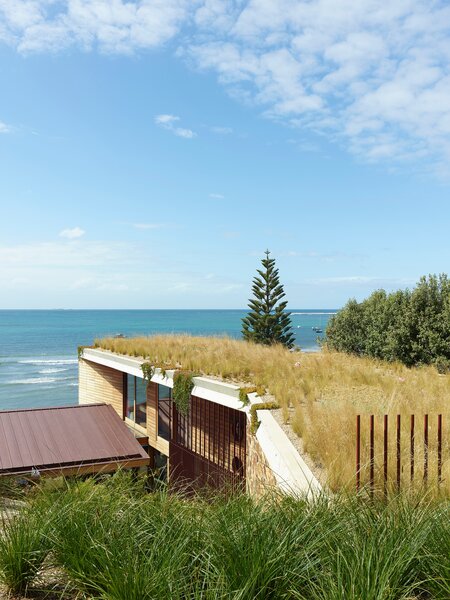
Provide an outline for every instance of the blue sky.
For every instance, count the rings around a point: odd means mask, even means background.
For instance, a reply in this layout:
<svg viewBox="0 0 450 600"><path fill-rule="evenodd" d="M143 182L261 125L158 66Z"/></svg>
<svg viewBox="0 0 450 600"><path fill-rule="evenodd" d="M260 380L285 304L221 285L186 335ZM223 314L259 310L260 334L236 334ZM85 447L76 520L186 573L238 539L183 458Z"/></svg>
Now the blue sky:
<svg viewBox="0 0 450 600"><path fill-rule="evenodd" d="M349 297L364 298L374 289L412 286L422 274L448 271L450 248L448 241L450 164L450 9L444 2L398 1L393 8L380 1L283 0L223 1L0 0L0 203L0 308L239 308L246 305L254 273L266 247L274 253L291 308L341 307Z"/></svg>

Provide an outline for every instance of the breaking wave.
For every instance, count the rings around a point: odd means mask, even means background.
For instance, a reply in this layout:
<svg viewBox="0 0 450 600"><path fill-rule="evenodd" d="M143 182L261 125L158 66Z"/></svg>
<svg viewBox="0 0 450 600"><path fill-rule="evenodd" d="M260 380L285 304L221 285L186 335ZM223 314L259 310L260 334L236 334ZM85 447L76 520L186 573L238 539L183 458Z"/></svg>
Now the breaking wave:
<svg viewBox="0 0 450 600"><path fill-rule="evenodd" d="M27 359L17 361L21 364L31 364L38 365L42 364L55 365L64 365L77 364L77 359Z"/></svg>
<svg viewBox="0 0 450 600"><path fill-rule="evenodd" d="M35 378L21 379L7 381L6 384L13 385L18 385L39 384L43 384L54 383L58 381L58 379L49 377L39 377Z"/></svg>

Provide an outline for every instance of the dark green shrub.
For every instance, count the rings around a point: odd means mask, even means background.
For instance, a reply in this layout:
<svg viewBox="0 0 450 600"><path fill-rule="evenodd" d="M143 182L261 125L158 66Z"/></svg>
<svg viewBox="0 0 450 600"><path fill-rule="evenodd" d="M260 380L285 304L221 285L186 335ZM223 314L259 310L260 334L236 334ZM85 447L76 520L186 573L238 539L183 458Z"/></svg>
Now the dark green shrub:
<svg viewBox="0 0 450 600"><path fill-rule="evenodd" d="M399 291L389 294L382 290L375 291L372 295L361 303L352 300L328 322L326 342L329 348L361 356L366 356L391 361L398 361L408 366L435 363L438 369L447 369L450 362L450 282L446 275L435 276L431 275L427 278L423 277L412 291Z"/></svg>
<svg viewBox="0 0 450 600"><path fill-rule="evenodd" d="M438 372L441 374L446 374L450 372L450 359L440 356L435 359L434 363Z"/></svg>

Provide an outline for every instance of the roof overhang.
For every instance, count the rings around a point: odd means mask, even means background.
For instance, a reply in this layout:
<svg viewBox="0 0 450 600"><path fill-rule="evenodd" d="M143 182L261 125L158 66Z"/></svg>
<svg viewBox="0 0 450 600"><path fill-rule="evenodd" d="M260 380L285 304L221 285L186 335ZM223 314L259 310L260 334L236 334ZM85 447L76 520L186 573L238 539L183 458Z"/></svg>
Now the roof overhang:
<svg viewBox="0 0 450 600"><path fill-rule="evenodd" d="M220 380L202 376L193 377L194 387L191 395L201 398L238 410L243 410L243 405L239 398L239 385L228 383ZM86 348L83 351L81 358L85 360L105 366L138 377L143 378L142 365L145 361L144 359L113 353L107 350ZM167 386L172 388L174 371L169 369L164 376L161 373L161 369L157 368L150 381Z"/></svg>
<svg viewBox="0 0 450 600"><path fill-rule="evenodd" d="M4 411L0 411L0 476L65 475L73 475L115 471L119 468L132 468L148 465L150 460L148 455L125 424L110 405L104 404L91 404L66 407L55 407Z"/></svg>

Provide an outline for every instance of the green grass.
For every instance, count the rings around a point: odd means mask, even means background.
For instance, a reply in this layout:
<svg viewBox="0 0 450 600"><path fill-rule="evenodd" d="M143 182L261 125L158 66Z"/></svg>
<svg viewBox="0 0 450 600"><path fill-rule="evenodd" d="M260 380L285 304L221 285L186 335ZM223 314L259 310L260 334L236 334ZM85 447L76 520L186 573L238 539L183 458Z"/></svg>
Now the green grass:
<svg viewBox="0 0 450 600"><path fill-rule="evenodd" d="M57 489L50 486L35 490L27 497L27 507L12 520L4 523L1 534L0 578L10 592L22 593L31 587L45 587L46 575L57 568L62 583L80 597L108 600L275 600L279 599L328 600L395 600L416 598L441 600L450 597L450 508L448 502L404 495L385 501L349 496L321 497L310 503L300 499L271 495L257 503L244 495L206 495L189 498L161 491L145 495L142 483L120 473L99 483L92 480L65 483Z"/></svg>
<svg viewBox="0 0 450 600"><path fill-rule="evenodd" d="M50 512L43 511L40 502L36 501L33 505L24 507L15 515L10 511L2 514L0 538L0 581L12 594L20 594L25 593L30 584L36 581L50 550L48 535L49 530L54 521Z"/></svg>

